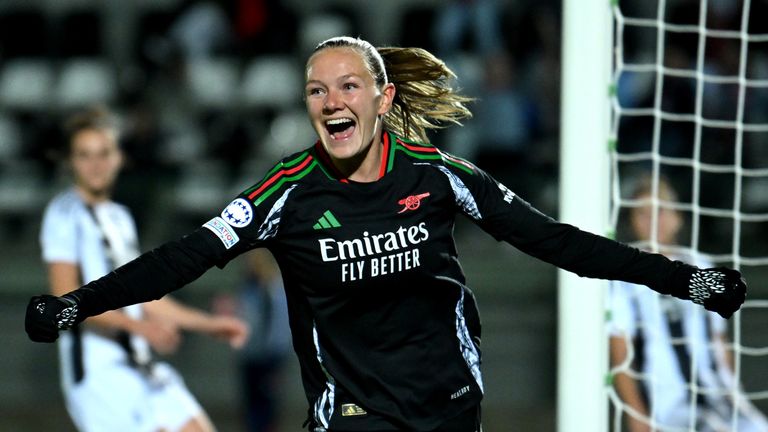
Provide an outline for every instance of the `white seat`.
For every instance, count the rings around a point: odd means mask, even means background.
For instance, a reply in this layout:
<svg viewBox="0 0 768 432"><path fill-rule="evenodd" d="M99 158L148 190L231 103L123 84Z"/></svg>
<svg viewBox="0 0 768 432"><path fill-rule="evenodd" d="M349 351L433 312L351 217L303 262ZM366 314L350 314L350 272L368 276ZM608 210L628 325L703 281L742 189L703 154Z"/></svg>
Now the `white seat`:
<svg viewBox="0 0 768 432"><path fill-rule="evenodd" d="M197 58L189 61L187 65L187 86L193 99L197 105L203 108L230 108L236 94L239 77L239 71L233 59Z"/></svg>
<svg viewBox="0 0 768 432"><path fill-rule="evenodd" d="M304 19L300 27L299 40L299 47L301 51L305 56L312 52L317 45L321 42L332 37L341 36L353 36L349 34L352 28L349 20L342 16L333 14L308 14Z"/></svg>
<svg viewBox="0 0 768 432"><path fill-rule="evenodd" d="M248 108L285 109L299 104L303 90L302 68L288 56L262 56L254 59L245 68L240 90L241 103L243 107Z"/></svg>
<svg viewBox="0 0 768 432"><path fill-rule="evenodd" d="M31 161L18 160L11 164L4 166L0 176L0 215L26 216L38 213L49 197L49 191L43 180L44 173L38 164Z"/></svg>
<svg viewBox="0 0 768 432"><path fill-rule="evenodd" d="M115 73L106 61L95 59L79 58L67 61L62 67L56 89L56 95L59 108L69 109L95 103L102 103L107 104L113 101L117 91Z"/></svg>
<svg viewBox="0 0 768 432"><path fill-rule="evenodd" d="M262 144L259 152L259 156L274 163L281 158L308 147L317 140L317 136L309 121L305 110L301 109L295 109L281 112L274 118L269 126L266 136L261 140Z"/></svg>
<svg viewBox="0 0 768 432"><path fill-rule="evenodd" d="M204 158L206 147L204 132L191 121L184 121L169 127L169 136L164 140L159 149L158 153L158 157L164 164L181 167L193 163L197 160Z"/></svg>
<svg viewBox="0 0 768 432"><path fill-rule="evenodd" d="M0 73L0 104L9 109L34 110L44 110L50 106L51 99L51 92L54 82L54 73L50 63L42 59L30 58L19 58L7 62Z"/></svg>
<svg viewBox="0 0 768 432"><path fill-rule="evenodd" d="M227 168L220 162L208 159L201 159L191 163L184 165L177 181L173 186L173 209L180 214L194 217L202 215L214 214L217 209L222 208L226 201L230 196L226 180L227 174Z"/></svg>

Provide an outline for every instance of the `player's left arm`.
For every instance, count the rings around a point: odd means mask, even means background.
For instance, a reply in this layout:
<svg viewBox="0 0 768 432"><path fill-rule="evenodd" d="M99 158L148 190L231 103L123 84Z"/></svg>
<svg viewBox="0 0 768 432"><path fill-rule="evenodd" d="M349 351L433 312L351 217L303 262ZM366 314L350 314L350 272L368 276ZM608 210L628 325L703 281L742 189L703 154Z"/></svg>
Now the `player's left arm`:
<svg viewBox="0 0 768 432"><path fill-rule="evenodd" d="M584 277L623 281L645 285L661 293L693 301L726 317L730 317L746 299L746 283L737 270L725 268L703 269L678 261L673 261L659 254L645 252L631 246L579 229L575 226L559 222L537 210L523 199L480 169L473 166L471 170L445 165L455 177L451 181L460 183L458 187L453 186L455 192L464 191L464 197L457 193L457 203L461 210L483 229L498 240L507 242L528 254Z"/></svg>

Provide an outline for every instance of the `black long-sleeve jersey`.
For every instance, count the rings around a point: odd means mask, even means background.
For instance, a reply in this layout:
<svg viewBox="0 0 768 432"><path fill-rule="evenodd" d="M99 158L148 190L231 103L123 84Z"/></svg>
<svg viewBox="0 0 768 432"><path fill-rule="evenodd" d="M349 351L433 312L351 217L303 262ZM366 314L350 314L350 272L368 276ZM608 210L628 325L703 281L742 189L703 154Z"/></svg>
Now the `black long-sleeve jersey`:
<svg viewBox="0 0 768 432"><path fill-rule="evenodd" d="M320 143L280 161L261 181L245 191L203 227L180 240L155 249L117 271L78 290L81 310L89 315L126 304L157 298L195 279L213 265L221 266L251 248L267 247L280 265L287 295L292 335L313 422L335 430L372 430L383 429L432 430L451 417L480 403L483 388L478 347L479 322L472 294L466 286L452 235L456 215L463 214L497 239L506 241L528 254L583 276L621 280L647 285L666 294L686 285L693 268L580 230L547 217L471 163L440 151L432 145L414 142L384 132L380 179L369 184L340 179Z"/></svg>

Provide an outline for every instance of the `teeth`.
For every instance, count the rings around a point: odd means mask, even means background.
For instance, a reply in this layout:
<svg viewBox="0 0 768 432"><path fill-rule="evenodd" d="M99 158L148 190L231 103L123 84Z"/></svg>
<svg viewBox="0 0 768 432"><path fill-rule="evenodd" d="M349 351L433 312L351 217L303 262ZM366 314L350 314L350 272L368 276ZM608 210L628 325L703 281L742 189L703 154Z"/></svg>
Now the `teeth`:
<svg viewBox="0 0 768 432"><path fill-rule="evenodd" d="M341 118L337 119L332 119L327 121L326 124L329 125L337 125L349 122L352 122L352 120L345 118Z"/></svg>

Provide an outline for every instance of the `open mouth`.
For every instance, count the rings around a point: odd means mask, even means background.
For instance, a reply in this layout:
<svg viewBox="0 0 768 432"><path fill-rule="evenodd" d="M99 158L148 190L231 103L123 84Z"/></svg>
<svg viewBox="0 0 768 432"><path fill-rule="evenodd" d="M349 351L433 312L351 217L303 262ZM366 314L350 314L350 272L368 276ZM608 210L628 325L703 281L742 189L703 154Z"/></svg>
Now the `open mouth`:
<svg viewBox="0 0 768 432"><path fill-rule="evenodd" d="M328 132L331 137L336 140L342 140L347 138L351 136L354 131L356 124L354 120L347 118L339 118L326 121L325 125Z"/></svg>

